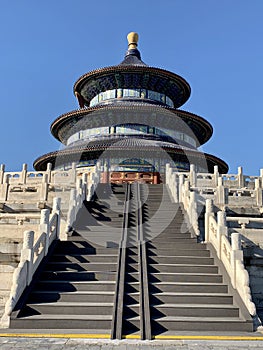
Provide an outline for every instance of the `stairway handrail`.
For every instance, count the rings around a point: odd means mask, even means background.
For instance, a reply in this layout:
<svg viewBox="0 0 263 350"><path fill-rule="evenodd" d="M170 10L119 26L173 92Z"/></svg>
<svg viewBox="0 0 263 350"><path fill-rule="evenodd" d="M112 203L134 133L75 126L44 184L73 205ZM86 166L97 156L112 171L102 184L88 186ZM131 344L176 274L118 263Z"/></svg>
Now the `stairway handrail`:
<svg viewBox="0 0 263 350"><path fill-rule="evenodd" d="M194 232L196 236L200 236L200 232L198 222L198 210L197 206L198 202L196 192L191 189L191 183L195 182L194 178L196 177L195 171L193 166L191 164L191 170L188 174L176 172L169 164L166 164L166 183L169 189L174 203L180 203L182 204L187 215L186 214L187 223L190 229L192 227Z"/></svg>
<svg viewBox="0 0 263 350"><path fill-rule="evenodd" d="M124 296L125 269L126 257L127 240L128 232L128 222L129 218L130 204L131 188L129 184L127 184L126 187L124 207L123 214L123 220L122 231L119 248L118 258L117 265L116 280L115 297L113 309L113 314L111 330L111 339L121 339L122 337L123 312Z"/></svg>
<svg viewBox="0 0 263 350"><path fill-rule="evenodd" d="M45 209L41 210L41 218L39 228L41 233L35 244L34 241L35 231L24 231L23 248L21 251L20 261L17 267L14 271L12 285L9 297L5 305L5 311L0 324L8 328L10 321L10 316L23 293L32 281L34 273L35 273L41 262L48 253L50 245L59 237L60 217L60 208L61 202L60 198L54 198L51 215L49 209Z"/></svg>
<svg viewBox="0 0 263 350"><path fill-rule="evenodd" d="M138 249L138 260L139 270L140 292L140 324L141 340L152 340L150 311L149 292L148 274L147 263L147 258L146 247L145 234L143 225L142 204L140 190L140 185L138 182L136 186L137 196L137 203L138 207L137 224Z"/></svg>
<svg viewBox="0 0 263 350"><path fill-rule="evenodd" d="M71 235L73 230L72 226L76 219L78 212L82 206L84 201L86 200L87 194L87 178L86 174L83 174L82 179L77 179L76 186L76 187L71 189L70 193L69 206L67 214L66 227L66 233L69 237Z"/></svg>
<svg viewBox="0 0 263 350"><path fill-rule="evenodd" d="M243 253L241 245L241 235L237 232L231 234L231 243L228 238L228 229L226 223L226 217L225 212L221 211L217 212L217 219L215 216L213 205L213 201L207 198L206 202L205 225L205 235L206 241L211 243L216 251L218 257L222 262L230 278L233 288L236 289L244 303L251 316L256 316L256 310L254 302L253 304L249 282L249 275L244 265Z"/></svg>

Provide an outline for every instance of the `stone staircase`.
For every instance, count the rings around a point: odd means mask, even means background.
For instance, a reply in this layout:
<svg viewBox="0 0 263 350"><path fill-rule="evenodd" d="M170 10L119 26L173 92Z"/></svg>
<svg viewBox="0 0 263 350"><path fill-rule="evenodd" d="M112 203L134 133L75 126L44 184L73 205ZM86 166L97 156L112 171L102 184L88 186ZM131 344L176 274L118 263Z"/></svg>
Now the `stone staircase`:
<svg viewBox="0 0 263 350"><path fill-rule="evenodd" d="M141 332L142 325L148 329L148 338L164 335L168 336L182 331L216 331L223 332L252 331L252 321L237 296L233 294L222 269L217 264L206 244L197 243L197 239L192 234L180 205L172 203L166 185L131 185L130 195L127 197L129 185L117 185L99 184L93 201L85 203L77 218L72 236L66 241L59 241L50 253L49 257L27 292L22 297L11 317L11 328L22 329L59 329L83 330L87 333L109 335L115 338L117 333L112 329L119 328L122 337L144 337ZM145 245L145 256L139 244L139 218L138 203L140 199L142 205L143 241ZM146 264L146 279L141 270L144 260ZM124 209L129 201L129 211L126 217ZM126 247L121 246L125 237ZM142 307L142 294L149 291L143 298ZM121 254L126 259L120 260Z"/></svg>
<svg viewBox="0 0 263 350"><path fill-rule="evenodd" d="M20 309L20 305L12 317L11 322L11 328L58 329L85 329L89 332L96 333L109 334L111 329L112 313L116 281L116 268L118 253L118 248L109 235L109 228L113 229L119 242L122 223L122 211L125 192L123 187L117 185L112 187L101 185L97 191L97 195L93 202L86 202L78 215L73 234L68 241L58 241L53 251L34 285L24 305ZM114 204L110 206L111 197L117 199ZM99 236L100 245L95 243Z"/></svg>
<svg viewBox="0 0 263 350"><path fill-rule="evenodd" d="M183 213L179 205L171 203L166 188L159 185L155 186L148 186L148 192L144 207L145 224L146 236L148 231L147 253L148 265L152 334L157 335L180 331L252 331L252 322L247 314L241 316L241 309L237 304L227 285L206 244L197 243L197 239L191 234ZM154 218L154 213L160 209L160 203L162 203L161 211L177 213L164 230L160 217ZM151 237L151 233L155 227L160 227L160 234L155 237Z"/></svg>

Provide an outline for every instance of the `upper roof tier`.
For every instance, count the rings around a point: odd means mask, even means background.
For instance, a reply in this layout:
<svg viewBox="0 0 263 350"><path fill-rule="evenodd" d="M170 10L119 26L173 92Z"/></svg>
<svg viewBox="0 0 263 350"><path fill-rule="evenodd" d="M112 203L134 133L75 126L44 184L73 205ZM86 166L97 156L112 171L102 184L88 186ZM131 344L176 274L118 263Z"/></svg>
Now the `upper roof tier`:
<svg viewBox="0 0 263 350"><path fill-rule="evenodd" d="M169 98L173 103L173 107L177 108L183 105L189 98L191 89L189 84L183 78L178 75L163 69L147 66L141 59L140 53L137 47L138 37L137 33L132 32L128 34L128 49L124 59L119 65L102 68L94 70L85 74L78 79L74 85L74 92L81 108L90 106L90 101L100 94L106 91L110 91L120 89L143 89L161 94ZM116 101L119 100L117 96Z"/></svg>

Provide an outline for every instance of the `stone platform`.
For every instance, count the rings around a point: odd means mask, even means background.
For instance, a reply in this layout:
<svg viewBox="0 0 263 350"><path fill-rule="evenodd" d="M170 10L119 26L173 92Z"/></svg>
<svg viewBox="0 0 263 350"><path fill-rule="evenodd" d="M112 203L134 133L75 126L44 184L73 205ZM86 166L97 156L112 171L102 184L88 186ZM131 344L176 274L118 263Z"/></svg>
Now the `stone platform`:
<svg viewBox="0 0 263 350"><path fill-rule="evenodd" d="M263 338L262 334L256 334L248 336L244 335L227 336L203 335L205 336L178 335L178 339L172 340L155 340L151 341L129 340L87 339L85 334L77 334L75 339L66 334L60 334L55 337L38 334L38 337L27 336L16 334L1 334L0 336L0 349L3 350L28 349L49 350L82 350L86 349L91 350L127 350L131 349L136 350L219 350L240 350L263 349Z"/></svg>

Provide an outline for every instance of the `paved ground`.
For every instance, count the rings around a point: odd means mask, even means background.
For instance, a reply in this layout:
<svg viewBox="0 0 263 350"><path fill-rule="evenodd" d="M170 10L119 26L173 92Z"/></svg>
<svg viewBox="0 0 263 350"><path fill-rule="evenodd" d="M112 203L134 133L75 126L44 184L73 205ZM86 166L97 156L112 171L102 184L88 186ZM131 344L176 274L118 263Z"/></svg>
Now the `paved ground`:
<svg viewBox="0 0 263 350"><path fill-rule="evenodd" d="M175 340L171 341L169 340L161 341L157 340L153 341L146 341L142 342L137 340L126 340L116 341L83 339L67 338L41 338L7 337L0 337L0 350L22 350L26 349L47 350L129 350L236 350L234 349L243 350L263 349L263 340L241 340L237 341L221 340Z"/></svg>

